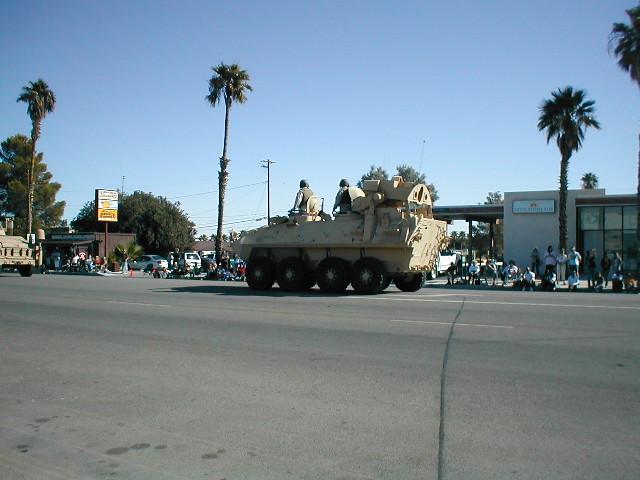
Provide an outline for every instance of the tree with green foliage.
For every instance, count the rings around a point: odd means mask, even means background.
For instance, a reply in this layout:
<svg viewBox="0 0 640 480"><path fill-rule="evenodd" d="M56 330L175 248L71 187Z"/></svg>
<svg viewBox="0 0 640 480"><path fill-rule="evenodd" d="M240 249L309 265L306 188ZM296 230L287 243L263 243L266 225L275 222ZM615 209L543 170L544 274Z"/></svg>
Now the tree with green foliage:
<svg viewBox="0 0 640 480"><path fill-rule="evenodd" d="M195 239L195 233L194 225L180 207L180 203L171 203L166 198L143 192L137 191L130 195L120 194L118 221L109 225L109 232L136 233L137 242L145 251L164 255L178 247L182 251L191 249ZM81 231L104 231L104 222L98 222L96 212L95 201L88 201L82 208L78 215L71 223L72 228Z"/></svg>
<svg viewBox="0 0 640 480"><path fill-rule="evenodd" d="M28 203L29 181L30 171L34 172L34 183L35 187L32 208L33 215L32 226L36 229L57 226L61 225L65 207L65 201L56 202L56 196L61 188L60 184L52 181L53 175L47 171L47 166L43 161L43 153L37 153L33 164L31 163L32 147L32 140L21 133L8 138L0 144L0 212L4 215L11 215L15 217L15 230L20 234L28 234Z"/></svg>
<svg viewBox="0 0 640 480"><path fill-rule="evenodd" d="M593 173L589 172L590 173L585 173L581 178L582 189L594 189L598 188L598 186L599 180L597 175Z"/></svg>
<svg viewBox="0 0 640 480"><path fill-rule="evenodd" d="M614 23L612 29L609 39L609 47L617 59L617 65L624 71L628 73L632 81L640 87L640 5L625 11L631 24L619 23ZM640 153L639 151L638 162L638 179L636 205L636 220L637 224L636 229L636 249L635 253L636 273L636 279L640 278Z"/></svg>
<svg viewBox="0 0 640 480"><path fill-rule="evenodd" d="M129 262L146 253L143 247L135 243L129 243L124 245L120 244L115 245L113 249L113 253L118 262L122 262L126 261ZM113 261L113 258L109 261Z"/></svg>
<svg viewBox="0 0 640 480"><path fill-rule="evenodd" d="M412 167L403 163L402 165L397 166L395 175L398 175L402 177L404 181L415 183L425 183L430 192L432 200L435 203L439 198L437 190L433 184L426 184L426 174L420 173ZM370 170L361 177L357 184L358 188L362 188L364 184L364 180L388 180L390 177L384 168L380 166L371 165Z"/></svg>
<svg viewBox="0 0 640 480"><path fill-rule="evenodd" d="M220 157L219 185L218 222L215 249L216 261L220 262L222 250L221 242L223 227L225 193L228 180L228 165L230 161L227 155L228 145L230 112L233 102L246 103L246 93L253 90L249 83L250 78L246 70L241 69L237 64L228 65L221 63L216 67L211 67L215 74L209 79L209 94L204 99L214 108L222 98L225 106L224 140L222 157Z"/></svg>
<svg viewBox="0 0 640 480"><path fill-rule="evenodd" d="M27 221L27 233L32 233L34 192L36 180L35 170L36 156L36 145L41 133L41 124L46 115L54 110L55 106L55 95L41 78L34 82L29 82L28 86L23 87L21 95L18 97L17 102L23 102L27 103L27 112L32 122L30 166L28 177L28 187L27 200L28 204Z"/></svg>
<svg viewBox="0 0 640 480"><path fill-rule="evenodd" d="M559 249L566 249L568 236L567 217L568 171L570 157L581 148L587 127L600 129L600 125L594 115L595 110L594 106L595 102L591 100L586 100L586 92L582 90L574 90L569 86L552 93L552 98L542 102L539 108L540 114L538 124L539 131L546 131L547 145L554 137L561 154L559 198Z"/></svg>

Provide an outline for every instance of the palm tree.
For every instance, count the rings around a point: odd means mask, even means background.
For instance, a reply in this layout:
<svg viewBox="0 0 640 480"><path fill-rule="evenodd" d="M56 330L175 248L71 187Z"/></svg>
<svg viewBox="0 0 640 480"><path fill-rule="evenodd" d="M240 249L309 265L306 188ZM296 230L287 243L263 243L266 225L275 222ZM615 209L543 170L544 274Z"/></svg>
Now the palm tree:
<svg viewBox="0 0 640 480"><path fill-rule="evenodd" d="M598 188L598 186L599 180L597 175L591 172L584 174L581 179L583 189L594 189Z"/></svg>
<svg viewBox="0 0 640 480"><path fill-rule="evenodd" d="M204 98L214 108L222 97L225 105L225 118L223 152L220 158L218 220L217 233L215 241L215 250L216 260L220 262L222 248L224 205L225 194L228 177L227 169L229 162L227 156L230 110L233 102L246 103L246 92L254 90L249 84L250 78L246 71L242 69L236 64L228 65L221 63L216 67L211 67L215 74L209 81L209 95Z"/></svg>
<svg viewBox="0 0 640 480"><path fill-rule="evenodd" d="M31 120L32 124L31 138L32 142L31 149L31 161L28 176L28 206L27 233L31 233L32 229L33 215L33 205L35 181L35 173L36 143L40 136L41 130L41 123L46 115L54 110L55 104L55 95L41 78L34 82L29 82L29 86L23 87L21 95L18 97L17 102L23 102L27 103L27 112Z"/></svg>
<svg viewBox="0 0 640 480"><path fill-rule="evenodd" d="M539 108L540 114L538 125L539 131L546 130L547 144L554 136L561 154L559 200L559 248L567 248L567 239L568 235L567 222L568 169L570 156L581 148L586 128L591 127L599 129L600 125L594 116L594 101L585 100L586 93L583 89L574 91L572 87L566 87L552 93L552 99L544 100Z"/></svg>
<svg viewBox="0 0 640 480"><path fill-rule="evenodd" d="M622 23L614 23L609 39L609 47L617 59L617 63L620 68L629 74L633 82L640 86L640 5L626 11L630 21L630 25ZM637 209L636 248L636 278L640 278L640 154L639 152L638 171L638 181L636 205Z"/></svg>

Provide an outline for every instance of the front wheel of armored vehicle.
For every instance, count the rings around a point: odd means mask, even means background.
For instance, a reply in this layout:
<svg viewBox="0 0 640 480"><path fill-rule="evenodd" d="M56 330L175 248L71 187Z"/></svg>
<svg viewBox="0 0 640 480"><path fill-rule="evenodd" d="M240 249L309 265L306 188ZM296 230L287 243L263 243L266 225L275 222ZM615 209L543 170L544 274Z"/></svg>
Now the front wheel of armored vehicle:
<svg viewBox="0 0 640 480"><path fill-rule="evenodd" d="M284 259L278 264L276 272L276 279L278 284L282 290L294 292L303 290L307 284L308 280L304 263L301 259L294 257L289 257Z"/></svg>
<svg viewBox="0 0 640 480"><path fill-rule="evenodd" d="M384 267L380 261L371 257L363 257L354 263L351 273L351 284L357 294L376 294L382 291L386 278Z"/></svg>
<svg viewBox="0 0 640 480"><path fill-rule="evenodd" d="M340 293L347 289L349 282L348 267L344 261L336 257L329 257L324 259L318 264L315 275L318 286L323 292L330 293Z"/></svg>
<svg viewBox="0 0 640 480"><path fill-rule="evenodd" d="M394 282L397 288L404 292L414 292L420 290L424 285L425 279L425 275L421 271L416 273L407 273L395 278Z"/></svg>
<svg viewBox="0 0 640 480"><path fill-rule="evenodd" d="M260 257L251 259L247 262L246 271L246 281L250 288L254 290L269 290L273 285L275 281L275 277L273 265L269 259L264 257Z"/></svg>

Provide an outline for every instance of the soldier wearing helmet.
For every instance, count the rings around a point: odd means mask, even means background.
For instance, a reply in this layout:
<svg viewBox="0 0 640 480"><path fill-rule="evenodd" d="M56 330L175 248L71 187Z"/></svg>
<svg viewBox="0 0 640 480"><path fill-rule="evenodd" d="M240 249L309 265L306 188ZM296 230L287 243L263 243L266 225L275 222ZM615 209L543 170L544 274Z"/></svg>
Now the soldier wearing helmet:
<svg viewBox="0 0 640 480"><path fill-rule="evenodd" d="M336 196L335 201L332 212L334 214L337 209L340 213L351 211L351 197L349 193L349 181L346 179L342 179L339 184L340 188Z"/></svg>
<svg viewBox="0 0 640 480"><path fill-rule="evenodd" d="M292 211L308 212L307 203L310 197L314 195L313 191L309 188L309 184L307 180L304 179L300 181L300 189L297 194L295 199L294 204Z"/></svg>

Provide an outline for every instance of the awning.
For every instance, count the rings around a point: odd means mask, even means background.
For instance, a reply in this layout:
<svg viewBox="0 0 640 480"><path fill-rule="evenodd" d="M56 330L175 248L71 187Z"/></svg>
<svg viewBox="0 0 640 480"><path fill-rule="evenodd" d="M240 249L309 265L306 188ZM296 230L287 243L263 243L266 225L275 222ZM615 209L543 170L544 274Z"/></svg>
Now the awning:
<svg viewBox="0 0 640 480"><path fill-rule="evenodd" d="M93 244L96 240L63 240L50 239L46 240L42 240L37 243L43 245L66 246L78 246L89 245Z"/></svg>

